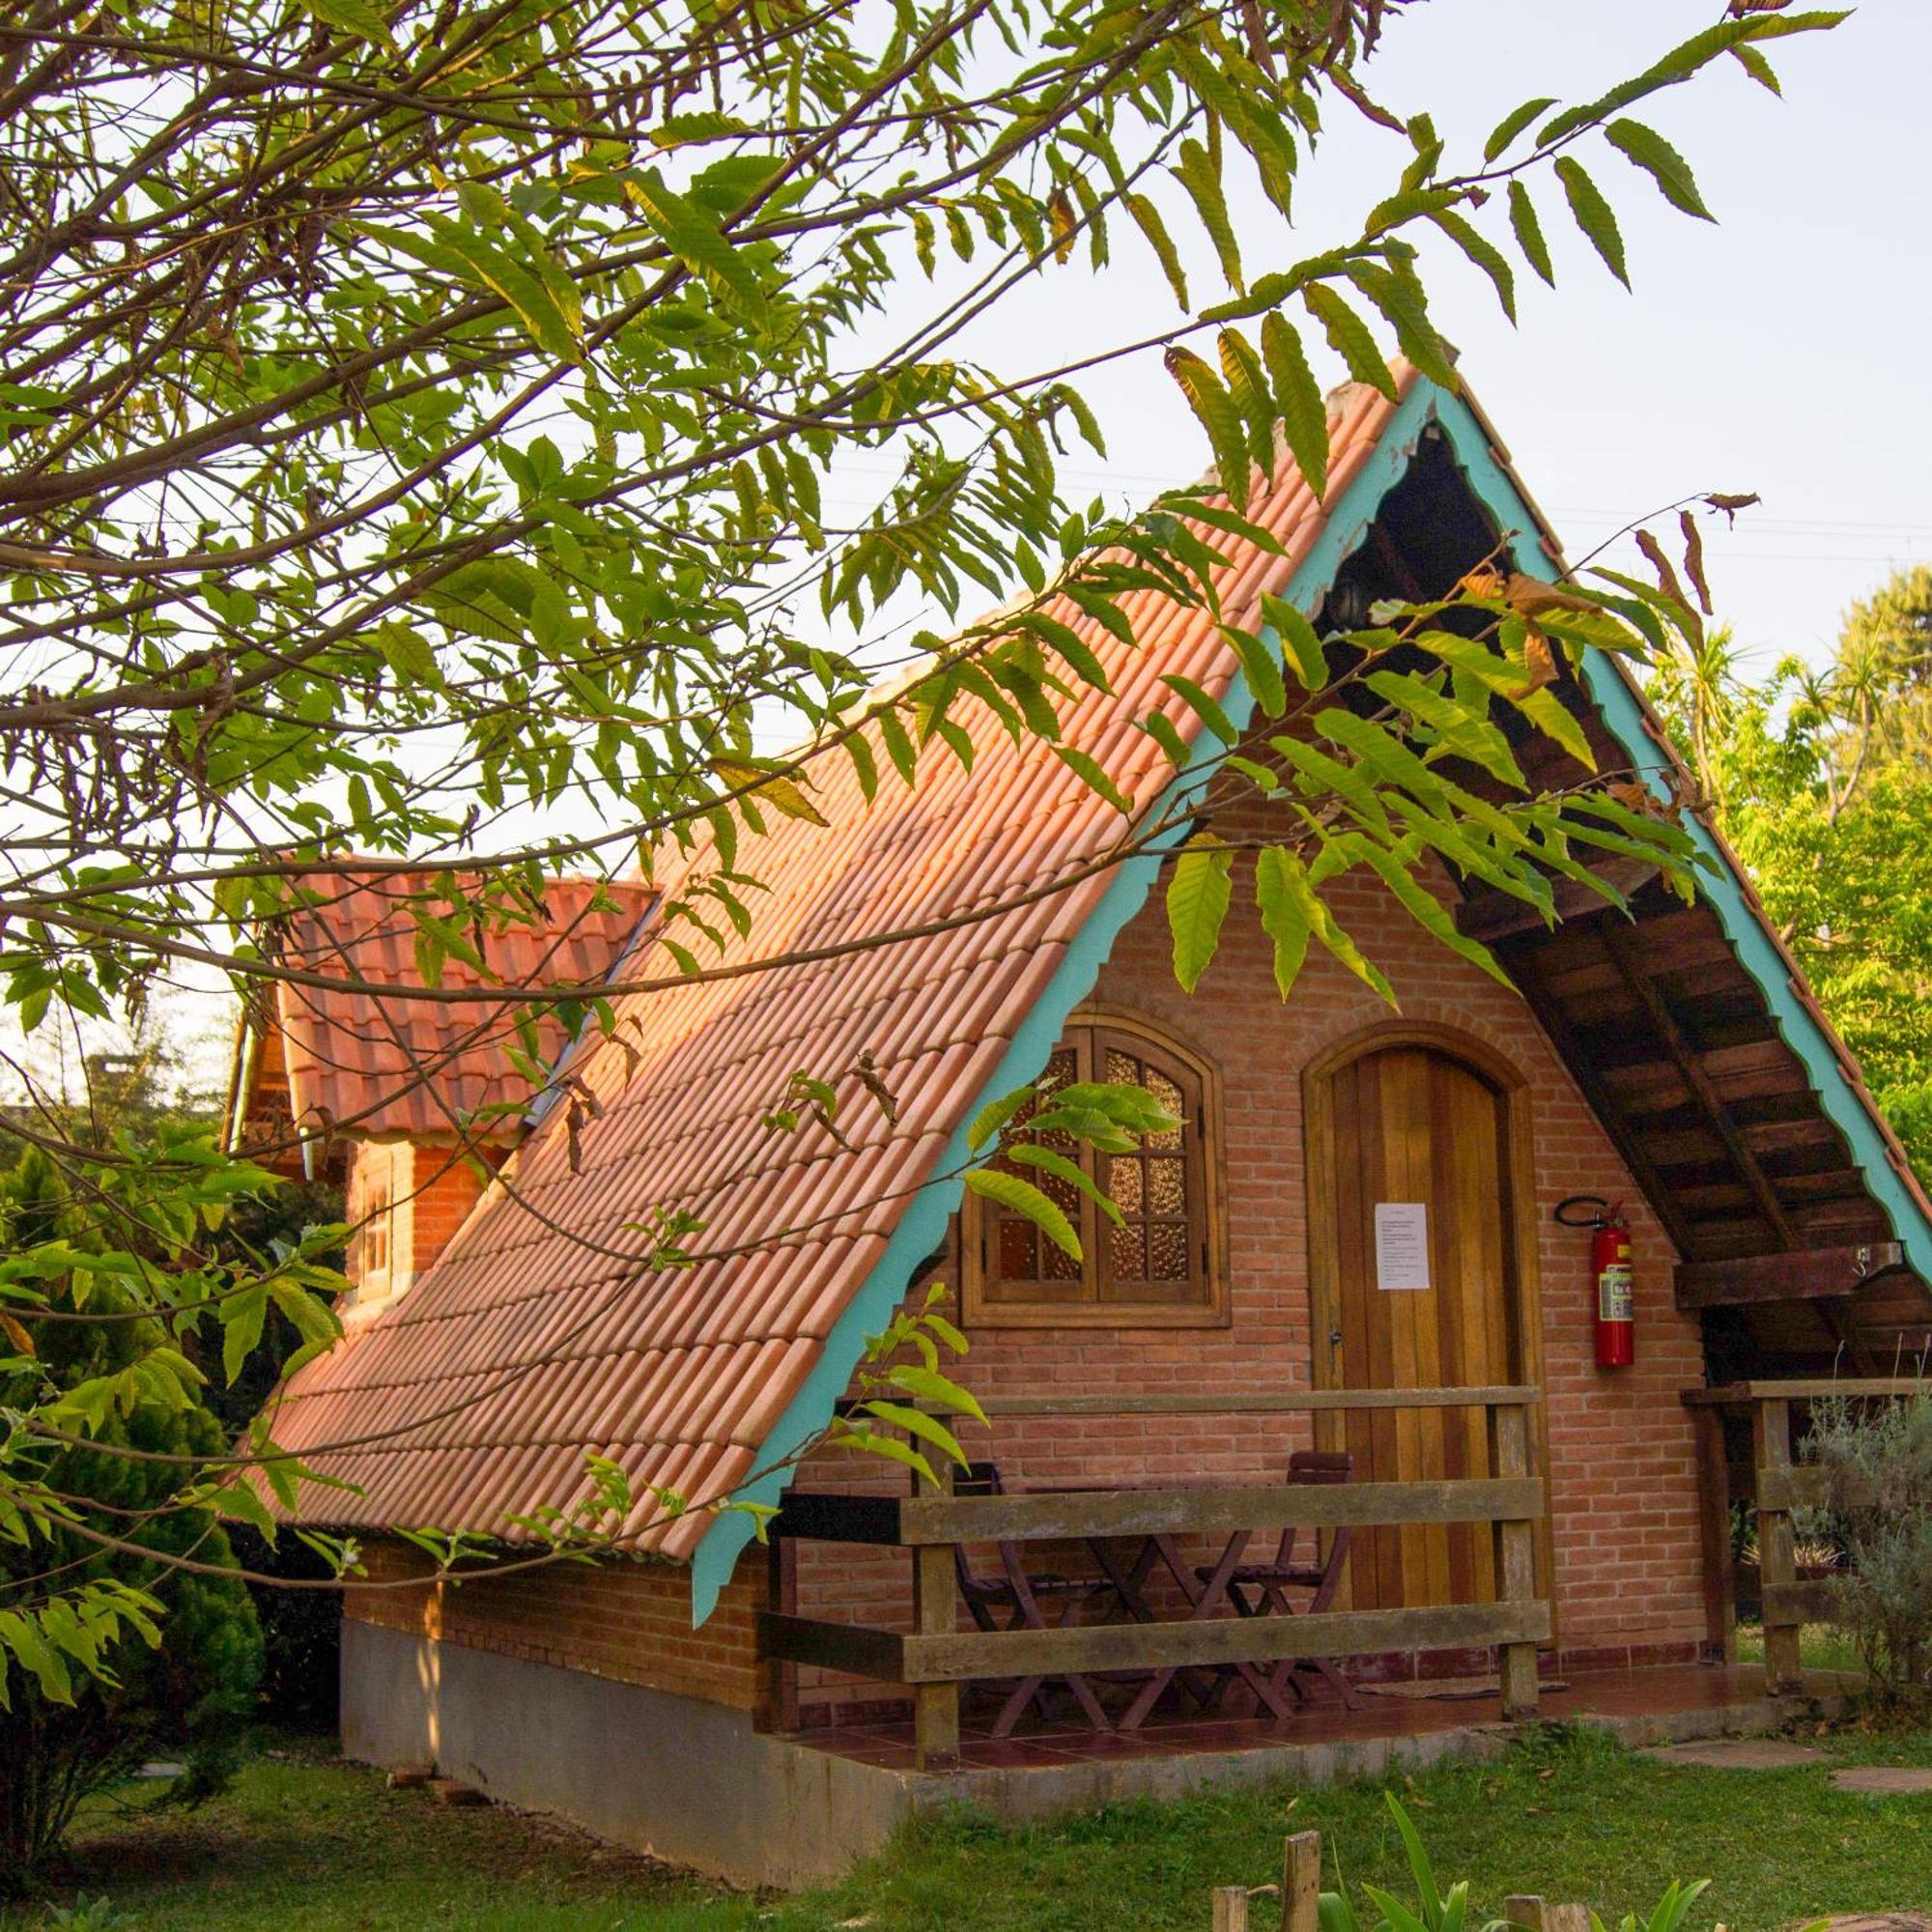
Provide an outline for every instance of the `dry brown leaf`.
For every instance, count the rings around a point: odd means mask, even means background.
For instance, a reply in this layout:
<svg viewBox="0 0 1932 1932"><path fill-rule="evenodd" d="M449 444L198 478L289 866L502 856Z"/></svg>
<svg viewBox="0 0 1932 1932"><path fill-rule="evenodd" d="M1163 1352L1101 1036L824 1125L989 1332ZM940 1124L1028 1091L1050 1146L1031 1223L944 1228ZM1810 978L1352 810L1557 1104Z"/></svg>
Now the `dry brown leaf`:
<svg viewBox="0 0 1932 1932"><path fill-rule="evenodd" d="M1713 606L1704 571L1702 539L1694 518L1688 508L1680 511L1680 528L1684 538L1686 571L1698 594L1699 606L1705 615L1713 615Z"/></svg>
<svg viewBox="0 0 1932 1932"><path fill-rule="evenodd" d="M1549 611L1594 611L1600 607L1578 594L1520 572L1511 574L1502 591L1513 611L1531 619Z"/></svg>
<svg viewBox="0 0 1932 1932"><path fill-rule="evenodd" d="M1049 199L1048 210L1055 240L1053 252L1057 263L1064 265L1072 257L1077 230L1077 221L1071 202L1065 188L1057 188Z"/></svg>
<svg viewBox="0 0 1932 1932"><path fill-rule="evenodd" d="M1715 510L1721 511L1733 526L1737 511L1759 504L1762 497L1756 493L1728 494L1724 493L1714 493L1705 495L1703 501Z"/></svg>
<svg viewBox="0 0 1932 1932"><path fill-rule="evenodd" d="M0 1329L19 1353L31 1358L37 1358L37 1350L30 1335L23 1325L13 1316L4 1310L0 1310Z"/></svg>
<svg viewBox="0 0 1932 1932"><path fill-rule="evenodd" d="M1520 689L1509 694L1512 701L1519 701L1554 683L1559 676L1559 668L1549 639L1543 632L1531 625L1525 636L1525 666L1527 680Z"/></svg>

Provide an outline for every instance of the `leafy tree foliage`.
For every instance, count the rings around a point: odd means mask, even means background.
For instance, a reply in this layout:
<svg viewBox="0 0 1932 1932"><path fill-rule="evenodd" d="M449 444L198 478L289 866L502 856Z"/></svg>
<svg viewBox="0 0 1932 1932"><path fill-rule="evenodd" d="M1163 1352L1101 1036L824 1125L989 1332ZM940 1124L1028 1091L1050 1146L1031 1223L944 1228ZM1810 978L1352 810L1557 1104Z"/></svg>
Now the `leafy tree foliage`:
<svg viewBox="0 0 1932 1932"><path fill-rule="evenodd" d="M207 1503L183 1507L176 1458L218 1457L227 1439L209 1410L186 1400L177 1407L151 1401L103 1414L88 1446L43 1445L32 1453L31 1473L62 1509L91 1523L110 1525L112 1547L65 1533L56 1521L30 1531L16 1511L0 1510L0 1604L43 1577L60 1577L65 1597L43 1636L14 1609L0 1608L14 1657L0 1649L0 1895L28 1889L84 1801L153 1757L180 1757L186 1767L175 1792L190 1800L218 1788L251 1709L263 1654L252 1605L233 1568L226 1534ZM128 1370L159 1344L158 1322L85 1319L126 1311L125 1298L111 1292L80 1300L63 1284L24 1325L37 1366L0 1378L0 1406L18 1412L44 1404L48 1390L71 1391ZM6 1237L10 1245L86 1244L87 1229L46 1155L31 1150L7 1181Z"/></svg>
<svg viewBox="0 0 1932 1932"><path fill-rule="evenodd" d="M1932 710L1928 710L1928 667L1932 667L1932 569L1899 571L1873 595L1851 606L1832 663L1818 670L1792 657L1755 683L1742 673L1729 634L1715 629L1700 655L1688 650L1659 660L1653 687L1757 891L1922 1176L1932 1179L1932 1042L1924 1022L1932 991Z"/></svg>
<svg viewBox="0 0 1932 1932"><path fill-rule="evenodd" d="M1270 543L1243 515L1280 435L1318 494L1329 456L1317 358L1392 392L1385 344L1451 388L1416 238L1445 239L1514 316L1519 270L1552 279L1546 222L1573 222L1619 281L1631 274L1614 203L1628 187L1710 218L1687 160L1637 112L1715 67L1776 90L1766 48L1841 17L1744 4L1585 100L1528 99L1471 155L1376 97L1370 57L1399 0L903 0L874 9L660 0L237 0L213 10L156 0L31 0L0 22L0 899L7 1002L26 1030L125 1017L172 975L217 973L242 996L345 981L277 951L301 878L348 863L442 866L413 903L418 979L387 995L459 1001L440 972L490 928L534 918L544 873L713 843L659 924L677 974L700 977L757 914L757 838L773 817L816 820L814 773L848 759L867 796L974 750L969 722L1029 736L1122 810L1117 858L1175 837L1199 801L1163 819L1060 737L1057 704L1099 672L1049 595L1128 638L1131 590L1205 605L1219 533ZM1442 866L1540 906L1605 849L1683 862L1683 836L1617 773L1553 797L1527 784L1498 721L1513 712L1589 756L1551 686L1563 654L1662 648L1696 618L1670 583L1550 591L1499 562L1452 603L1398 607L1335 639L1275 603L1259 632L1227 626L1271 730L1243 748L1208 696L1169 680L1208 734L1207 783L1264 792L1279 827L1257 856L1258 900L1285 996L1312 945L1383 984L1323 897L1341 873L1368 867L1444 943L1466 949L1421 880ZM43 1459L197 1412L190 1337L218 1334L224 1374L239 1377L276 1309L313 1349L332 1341L332 1227L240 1253L214 1236L269 1178L196 1126L158 1122L99 1142L46 1128L37 1103L12 1128L57 1161L99 1239L27 1243L0 1265L12 1377L38 1389L0 1447L0 1500L38 1548L55 1535L113 1548L112 1519L66 1506ZM1224 495L1182 491L1127 519L1065 490L1064 452L1105 442L1076 373L1125 355L1161 358L1205 430ZM1117 256L1157 266L1175 308L1114 341L1040 327L1030 365L976 361L977 326L1058 277L1107 276ZM1336 119L1364 116L1387 136L1390 175L1359 226L1309 250L1288 217ZM1170 911L1181 981L1205 971L1231 902L1232 854L1201 838L1176 863ZM880 1452L919 1459L894 1397L931 1391L951 1338L923 1316L893 1331L864 1428ZM57 1293L128 1337L73 1385L50 1384L33 1345ZM8 1586L0 1644L75 1647L70 1582L51 1565ZM531 1520L562 1544L624 1503L622 1470L592 1463L581 1506ZM640 1268L700 1260L703 1228L672 1201L639 1237ZM168 1521L204 1510L238 1465L189 1455ZM240 1463L288 1500L302 1477L258 1422ZM523 990L602 1027L629 983ZM837 1068L808 1068L771 1106L774 1132L822 1107ZM1093 1092L1072 1109L1099 1136L1135 1131L1132 1096ZM761 755L753 721L781 712L800 752ZM1162 713L1143 724L1180 768L1194 755ZM1270 211L1256 234L1236 232L1236 185ZM242 1481L220 1494L267 1530L256 1488Z"/></svg>

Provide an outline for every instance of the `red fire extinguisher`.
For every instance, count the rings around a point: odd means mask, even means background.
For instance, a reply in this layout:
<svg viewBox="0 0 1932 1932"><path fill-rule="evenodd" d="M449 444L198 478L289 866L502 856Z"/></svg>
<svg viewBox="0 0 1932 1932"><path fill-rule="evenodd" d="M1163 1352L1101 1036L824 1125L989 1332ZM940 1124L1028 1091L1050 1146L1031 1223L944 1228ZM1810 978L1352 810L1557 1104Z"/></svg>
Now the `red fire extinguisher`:
<svg viewBox="0 0 1932 1932"><path fill-rule="evenodd" d="M1556 1207L1555 1218L1565 1225L1591 1229L1591 1272L1595 1301L1595 1354L1598 1367L1611 1369L1631 1366L1634 1360L1634 1332L1631 1234L1619 1203L1608 1203L1599 1196L1571 1196Z"/></svg>

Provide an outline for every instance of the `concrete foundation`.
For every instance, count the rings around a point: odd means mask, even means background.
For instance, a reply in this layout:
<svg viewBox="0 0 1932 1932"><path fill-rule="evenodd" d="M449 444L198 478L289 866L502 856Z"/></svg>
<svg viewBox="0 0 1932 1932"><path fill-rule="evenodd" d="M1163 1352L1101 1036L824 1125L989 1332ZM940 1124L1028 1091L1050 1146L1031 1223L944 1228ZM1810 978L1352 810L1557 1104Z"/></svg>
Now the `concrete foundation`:
<svg viewBox="0 0 1932 1932"><path fill-rule="evenodd" d="M1171 1800L1207 1786L1309 1785L1414 1770L1447 1758L1496 1755L1520 1730L1472 1708L1464 1716L1436 1705L1378 1711L1358 1735L1335 1734L1361 1719L1310 1725L1321 1735L1289 1740L1258 1726L1253 1742L1228 1742L1238 1726L1206 1726L1201 1748L1163 1749L1106 1751L1057 1762L971 1765L945 1776L840 1754L838 1747L758 1734L746 1714L689 1698L348 1621L344 1624L342 1730L345 1754L380 1765L425 1765L520 1807L556 1814L600 1836L739 1884L794 1888L833 1879L887 1841L903 1821L946 1805L964 1804L1006 1823L1094 1809L1128 1799ZM1804 1698L1768 1698L1750 1687L1750 1673L1685 1670L1605 1673L1548 1697L1548 1717L1604 1727L1632 1747L1776 1730L1798 1716L1829 1718L1843 1706L1835 1680Z"/></svg>
<svg viewBox="0 0 1932 1932"><path fill-rule="evenodd" d="M754 1732L748 1714L681 1696L345 1620L343 1627L341 1725L345 1755L384 1766L427 1764L505 1803L562 1817L599 1836L739 1884L799 1887L835 1877L888 1838L909 1809L898 1781L861 1765Z"/></svg>

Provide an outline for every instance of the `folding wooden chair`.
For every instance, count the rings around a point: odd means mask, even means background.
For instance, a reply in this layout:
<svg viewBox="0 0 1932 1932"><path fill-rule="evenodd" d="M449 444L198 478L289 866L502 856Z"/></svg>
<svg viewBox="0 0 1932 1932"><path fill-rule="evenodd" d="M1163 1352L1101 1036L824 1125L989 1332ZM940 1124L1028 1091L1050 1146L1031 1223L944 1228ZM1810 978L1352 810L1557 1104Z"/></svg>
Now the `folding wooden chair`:
<svg viewBox="0 0 1932 1932"><path fill-rule="evenodd" d="M1003 1539L996 1545L1001 1565L997 1575L974 1571L965 1545L953 1546L959 1591L977 1627L984 1632L1068 1627L1079 1623L1085 1605L1118 1598L1116 1587L1104 1577L1065 1577L1050 1574L1029 1575L1018 1543ZM1021 1678L1005 1702L991 1729L994 1737L1008 1736L1031 1704L1037 1704L1042 1718L1051 1720L1046 1676ZM975 1462L954 1480L954 1494L1005 1494L998 1463ZM1061 1677L1095 1729L1111 1729L1110 1720L1085 1677L1069 1672ZM1042 1601L1059 1605L1057 1617L1049 1624L1041 1606Z"/></svg>
<svg viewBox="0 0 1932 1932"><path fill-rule="evenodd" d="M1318 1614L1330 1607L1348 1558L1352 1530L1345 1524L1332 1531L1325 1560L1321 1557L1320 1533L1311 1529L1309 1559L1296 1562L1297 1526L1286 1527L1272 1561L1238 1567L1229 1579L1228 1596L1241 1616ZM1302 1450L1291 1454L1287 1481L1292 1485L1343 1485L1352 1479L1353 1459L1350 1452ZM1285 1657L1278 1662L1272 1680L1277 1692L1292 1689L1305 1700L1306 1692L1297 1676L1312 1667L1330 1683L1348 1710L1363 1709L1362 1700L1332 1660ZM1291 1590L1313 1592L1306 1602L1296 1605L1288 1597ZM1196 1573L1205 1579L1211 1574L1204 1568Z"/></svg>

